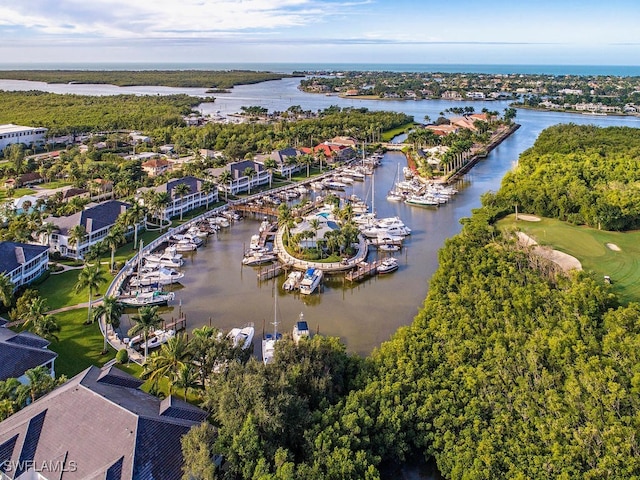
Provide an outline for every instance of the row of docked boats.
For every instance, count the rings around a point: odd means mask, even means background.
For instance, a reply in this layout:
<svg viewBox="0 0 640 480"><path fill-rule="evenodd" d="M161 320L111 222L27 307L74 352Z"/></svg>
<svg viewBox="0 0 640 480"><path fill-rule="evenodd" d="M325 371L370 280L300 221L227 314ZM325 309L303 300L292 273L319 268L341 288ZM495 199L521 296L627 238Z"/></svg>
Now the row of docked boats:
<svg viewBox="0 0 640 480"><path fill-rule="evenodd" d="M411 180L406 180L395 183L394 188L391 189L386 197L388 201L402 201L409 205L431 207L447 203L458 191L451 186L433 183L425 185L414 179Z"/></svg>

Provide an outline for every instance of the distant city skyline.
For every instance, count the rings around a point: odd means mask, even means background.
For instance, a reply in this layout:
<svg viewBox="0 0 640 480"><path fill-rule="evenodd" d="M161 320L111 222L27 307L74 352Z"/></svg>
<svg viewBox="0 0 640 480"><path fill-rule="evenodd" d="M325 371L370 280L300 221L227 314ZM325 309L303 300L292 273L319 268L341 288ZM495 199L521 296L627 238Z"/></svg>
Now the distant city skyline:
<svg viewBox="0 0 640 480"><path fill-rule="evenodd" d="M640 2L628 0L593 1L547 0L514 2L505 0L438 2L430 0L215 0L94 0L87 2L80 0L0 0L0 63L182 62L187 63L247 62L362 63L424 63L603 65L640 65L640 31L632 25L640 12Z"/></svg>

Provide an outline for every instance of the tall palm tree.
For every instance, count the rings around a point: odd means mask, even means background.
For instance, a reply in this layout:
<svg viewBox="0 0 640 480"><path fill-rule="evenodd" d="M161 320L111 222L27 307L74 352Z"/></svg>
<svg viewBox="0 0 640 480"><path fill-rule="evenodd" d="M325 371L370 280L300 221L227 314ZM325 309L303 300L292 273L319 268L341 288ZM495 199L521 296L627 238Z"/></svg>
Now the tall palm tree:
<svg viewBox="0 0 640 480"><path fill-rule="evenodd" d="M113 296L105 296L101 304L97 306L93 313L95 319L103 318L105 325L104 345L103 352L107 352L107 325L110 325L114 329L118 328L120 324L120 319L124 311L124 306L118 302L117 298Z"/></svg>
<svg viewBox="0 0 640 480"><path fill-rule="evenodd" d="M218 182L224 185L225 185L225 201L229 200L228 199L228 194L231 190L231 184L233 180L233 176L231 172L228 170L224 170L219 176L218 178ZM228 189L226 188L226 184L229 184Z"/></svg>
<svg viewBox="0 0 640 480"><path fill-rule="evenodd" d="M123 228L121 225L116 224L113 228L110 229L106 236L103 240L104 244L109 247L111 251L111 255L109 267L112 272L114 269L114 262L115 252L118 247L126 241Z"/></svg>
<svg viewBox="0 0 640 480"><path fill-rule="evenodd" d="M121 224L127 230L132 226L134 230L134 236L133 249L135 250L137 247L138 232L141 222L143 222L146 216L147 208L136 201L134 201L131 206L120 216L122 219Z"/></svg>
<svg viewBox="0 0 640 480"><path fill-rule="evenodd" d="M44 234L44 238L43 245L49 245L50 238L52 233L58 229L53 223L49 222L43 222L37 230L37 234L40 235Z"/></svg>
<svg viewBox="0 0 640 480"><path fill-rule="evenodd" d="M10 307L13 302L15 286L8 275L3 273L4 274L0 274L0 301L6 308Z"/></svg>
<svg viewBox="0 0 640 480"><path fill-rule="evenodd" d="M52 315L46 313L49 309L46 298L36 297L30 303L24 317L20 318L25 321L23 326L30 329L35 334L47 339L53 339L58 340L57 333L61 330L56 318Z"/></svg>
<svg viewBox="0 0 640 480"><path fill-rule="evenodd" d="M264 165L265 169L269 172L270 176L269 177L269 189L273 188L272 187L273 172L277 169L277 163L273 158L269 158L264 161Z"/></svg>
<svg viewBox="0 0 640 480"><path fill-rule="evenodd" d="M157 192L153 198L153 203L155 208L156 214L159 218L161 223L161 231L164 230L164 224L166 209L172 202L171 195L167 192Z"/></svg>
<svg viewBox="0 0 640 480"><path fill-rule="evenodd" d="M209 195L213 192L214 192L216 188L215 184L209 181L204 181L201 187L201 192L205 195L206 199L206 210L210 209L209 208Z"/></svg>
<svg viewBox="0 0 640 480"><path fill-rule="evenodd" d="M142 333L144 345L144 357L146 362L148 351L147 341L149 333L157 329L157 327L161 324L162 320L157 312L158 308L157 306L144 306L138 309L138 314L132 318L137 322L134 326L129 329L128 334L131 337L135 336Z"/></svg>
<svg viewBox="0 0 640 480"><path fill-rule="evenodd" d="M80 258L80 246L87 236L87 232L85 226L81 224L79 224L72 227L69 231L68 240L68 244L76 248L76 258Z"/></svg>
<svg viewBox="0 0 640 480"><path fill-rule="evenodd" d="M177 373L174 376L173 386L180 389L183 389L183 398L186 402L189 391L197 390L200 385L198 375L196 370L192 364L188 363L178 369Z"/></svg>
<svg viewBox="0 0 640 480"><path fill-rule="evenodd" d="M248 195L250 195L251 189L251 182L256 173L254 169L250 167L248 167L244 169L243 174L244 176L248 177Z"/></svg>
<svg viewBox="0 0 640 480"><path fill-rule="evenodd" d="M150 379L153 385L157 386L161 377L167 377L169 380L169 394L172 393L174 381L179 370L185 366L190 356L190 352L188 347L188 343L184 334L180 334L171 338L162 346L158 352L153 353L145 363L142 378L146 379Z"/></svg>
<svg viewBox="0 0 640 480"><path fill-rule="evenodd" d="M181 184L176 185L173 189L174 196L178 196L181 202L180 215L180 221L182 221L184 208L183 201L184 197L191 192L191 188L188 184L184 183L179 183Z"/></svg>
<svg viewBox="0 0 640 480"><path fill-rule="evenodd" d="M88 310L87 324L91 323L93 319L92 314L92 303L94 294L99 288L101 284L107 281L106 277L104 276L104 272L100 267L99 261L92 265L86 264L79 274L77 283L76 283L74 288L77 294L87 288L89 293Z"/></svg>

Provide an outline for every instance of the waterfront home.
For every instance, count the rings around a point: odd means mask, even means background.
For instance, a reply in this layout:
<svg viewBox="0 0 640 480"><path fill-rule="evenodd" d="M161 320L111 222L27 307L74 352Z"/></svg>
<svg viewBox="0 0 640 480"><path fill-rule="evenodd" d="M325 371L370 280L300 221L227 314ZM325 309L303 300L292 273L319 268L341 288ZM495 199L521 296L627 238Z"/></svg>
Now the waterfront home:
<svg viewBox="0 0 640 480"><path fill-rule="evenodd" d="M101 368L91 366L61 386L27 406L0 423L0 463L3 467L0 476L5 479L103 479L114 480L137 479L172 480L181 478L184 461L180 440L191 428L206 420L206 412L171 395L162 400L141 390L142 381L112 366Z"/></svg>
<svg viewBox="0 0 640 480"><path fill-rule="evenodd" d="M319 155L323 154L326 162L330 164L341 161L347 161L356 157L356 151L352 147L336 144L327 141L313 147L313 149L307 147L301 148L302 153L311 154L318 158Z"/></svg>
<svg viewBox="0 0 640 480"><path fill-rule="evenodd" d="M116 200L110 200L97 204L90 204L83 210L72 215L64 217L49 216L44 220L55 225L56 229L50 236L49 241L50 251L59 253L64 256L77 259L82 259L84 255L91 246L103 240L107 235L110 229L114 226L119 215L123 213L129 208L130 204ZM70 240L71 233L76 225L82 225L86 232L85 238L75 243Z"/></svg>
<svg viewBox="0 0 640 480"><path fill-rule="evenodd" d="M16 288L29 283L38 278L47 271L49 259L49 249L45 246L6 241L0 243L0 273L7 275Z"/></svg>
<svg viewBox="0 0 640 480"><path fill-rule="evenodd" d="M18 333L11 330L4 325L0 325L0 381L5 381L10 378L16 378L23 384L28 384L29 380L25 374L27 370L43 366L51 377L55 379L55 371L54 364L58 354L48 349L49 341L30 332L26 331Z"/></svg>
<svg viewBox="0 0 640 480"><path fill-rule="evenodd" d="M277 166L276 171L284 177L290 177L293 173L301 170L303 166L296 161L303 155L303 152L297 149L288 146L287 148L274 151L267 155L257 155L255 161L264 166L265 161L270 159L274 160Z"/></svg>
<svg viewBox="0 0 640 480"><path fill-rule="evenodd" d="M225 170L231 172L231 181L223 183L219 182L217 187L221 190L233 195L244 192L252 192L262 185L268 185L271 181L272 177L272 173L265 169L264 165L256 161L250 160L243 160L245 161L233 162L221 168L209 170L211 176L219 178ZM251 176L247 175L249 169L253 172Z"/></svg>
<svg viewBox="0 0 640 480"><path fill-rule="evenodd" d="M191 176L187 176L179 179L173 179L166 183L155 187L137 189L136 200L140 203L144 205L146 192L153 192L160 193L165 192L169 194L171 201L162 212L157 212L165 219L169 219L199 207L210 205L218 201L218 189L214 188L208 192L203 191L203 187L205 180ZM188 193L183 196L179 196L177 187L182 184L188 185Z"/></svg>
<svg viewBox="0 0 640 480"><path fill-rule="evenodd" d="M0 126L0 151L5 149L8 145L15 144L23 144L29 148L42 146L45 142L45 137L47 132L47 128L37 127L23 126L12 124L4 124Z"/></svg>

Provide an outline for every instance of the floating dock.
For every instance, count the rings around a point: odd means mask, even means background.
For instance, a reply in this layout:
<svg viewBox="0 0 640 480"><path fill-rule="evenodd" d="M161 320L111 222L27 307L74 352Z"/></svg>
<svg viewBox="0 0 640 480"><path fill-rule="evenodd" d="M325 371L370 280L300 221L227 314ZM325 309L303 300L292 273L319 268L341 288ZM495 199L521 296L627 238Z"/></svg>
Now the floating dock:
<svg viewBox="0 0 640 480"><path fill-rule="evenodd" d="M257 277L259 281L263 281L271 279L278 276L282 273L283 269L283 264L279 263L274 264L269 266L265 268L260 268L257 273Z"/></svg>
<svg viewBox="0 0 640 480"><path fill-rule="evenodd" d="M345 274L345 279L353 282L362 280L377 273L377 269L381 262L381 259L370 263L364 262L358 264L357 268Z"/></svg>

